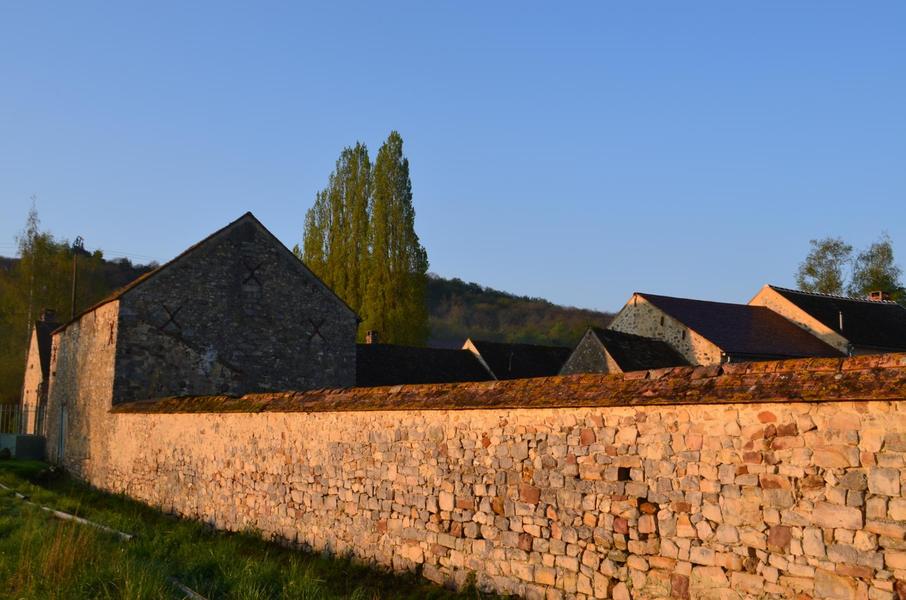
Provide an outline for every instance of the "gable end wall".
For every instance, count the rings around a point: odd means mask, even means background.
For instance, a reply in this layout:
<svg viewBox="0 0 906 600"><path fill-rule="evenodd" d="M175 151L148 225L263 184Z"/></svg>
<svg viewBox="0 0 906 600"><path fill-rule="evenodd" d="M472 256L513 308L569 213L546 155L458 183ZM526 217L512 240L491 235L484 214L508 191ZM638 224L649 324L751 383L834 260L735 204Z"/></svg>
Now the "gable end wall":
<svg viewBox="0 0 906 600"><path fill-rule="evenodd" d="M121 298L120 329L114 397L116 402L170 395L203 394L239 394L255 391L354 386L356 316L282 246L253 221L245 221L225 230L128 292Z"/></svg>
<svg viewBox="0 0 906 600"><path fill-rule="evenodd" d="M720 364L722 360L722 352L720 348L699 334L664 312L640 295L634 295L620 311L609 326L609 329L664 341L677 351L692 365L709 365Z"/></svg>

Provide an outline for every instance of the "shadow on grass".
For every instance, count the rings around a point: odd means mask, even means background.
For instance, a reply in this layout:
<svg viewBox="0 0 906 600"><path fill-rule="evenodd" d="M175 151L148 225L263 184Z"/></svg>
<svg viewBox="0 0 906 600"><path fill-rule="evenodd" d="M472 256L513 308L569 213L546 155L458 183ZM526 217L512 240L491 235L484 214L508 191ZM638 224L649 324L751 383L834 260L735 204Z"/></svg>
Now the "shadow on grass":
<svg viewBox="0 0 906 600"><path fill-rule="evenodd" d="M343 557L333 557L287 548L252 535L217 531L202 524L167 515L125 497L99 492L36 461L0 461L0 482L30 497L33 502L71 513L137 536L127 543L107 533L79 524L56 520L47 513L16 498L11 491L0 490L0 598L66 599L89 598L109 599L184 598L167 580L171 576L209 599L321 599L346 598L358 600L395 599L461 599L494 598L473 588L457 592L435 586L415 574L396 574Z"/></svg>

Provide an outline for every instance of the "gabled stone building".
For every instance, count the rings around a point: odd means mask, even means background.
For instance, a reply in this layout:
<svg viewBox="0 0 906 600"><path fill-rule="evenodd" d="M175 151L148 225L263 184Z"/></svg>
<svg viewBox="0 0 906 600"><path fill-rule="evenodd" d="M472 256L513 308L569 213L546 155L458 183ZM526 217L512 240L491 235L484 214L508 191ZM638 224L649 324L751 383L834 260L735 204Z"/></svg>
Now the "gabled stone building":
<svg viewBox="0 0 906 600"><path fill-rule="evenodd" d="M906 351L906 308L896 303L884 299L880 293L877 299L865 299L804 292L766 284L750 301L750 305L767 307L847 355L872 354Z"/></svg>
<svg viewBox="0 0 906 600"><path fill-rule="evenodd" d="M665 341L693 365L708 365L724 363L806 357L830 357L841 356L841 352L767 307L679 298L636 292L611 322L610 329Z"/></svg>
<svg viewBox="0 0 906 600"><path fill-rule="evenodd" d="M689 365L688 361L683 356L664 341L597 327L590 327L572 352L560 372L561 375L585 373L617 373Z"/></svg>
<svg viewBox="0 0 906 600"><path fill-rule="evenodd" d="M342 387L355 385L355 340L358 316L279 241L249 212L168 262L126 286L54 331L47 416L48 453L51 458L64 457L67 467L83 471L79 456L94 428L104 426L106 411L116 403L168 396L206 394L240 394L257 391Z"/></svg>
<svg viewBox="0 0 906 600"><path fill-rule="evenodd" d="M46 405L49 379L52 338L52 332L59 324L54 311L46 308L34 324L29 346L26 362L21 401L22 415L24 421L22 432L28 434L41 434L43 429L40 417Z"/></svg>
<svg viewBox="0 0 906 600"><path fill-rule="evenodd" d="M533 344L494 342L469 339L463 344L463 349L470 351L496 380L502 380L553 376L558 374L571 352L571 348Z"/></svg>
<svg viewBox="0 0 906 600"><path fill-rule="evenodd" d="M492 380L493 376L471 351L460 349L420 347L378 343L366 343L356 345L356 385L360 387L370 387L411 384L430 384L467 382Z"/></svg>

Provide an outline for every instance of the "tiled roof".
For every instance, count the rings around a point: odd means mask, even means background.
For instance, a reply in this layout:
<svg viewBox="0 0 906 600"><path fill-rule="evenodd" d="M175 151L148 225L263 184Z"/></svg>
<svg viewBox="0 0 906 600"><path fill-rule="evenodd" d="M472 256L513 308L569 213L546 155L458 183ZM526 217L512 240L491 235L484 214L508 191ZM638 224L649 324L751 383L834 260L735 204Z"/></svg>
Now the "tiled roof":
<svg viewBox="0 0 906 600"><path fill-rule="evenodd" d="M591 326L591 331L623 371L634 371L688 365L688 361L668 344L663 341L613 330L607 330Z"/></svg>
<svg viewBox="0 0 906 600"><path fill-rule="evenodd" d="M112 406L112 413L226 413L427 410L461 410L636 406L652 405L723 404L882 401L906 401L906 353L836 358L816 358L675 368L607 375L591 374L532 379L464 383L249 394L240 398L224 396L185 397L122 403Z"/></svg>
<svg viewBox="0 0 906 600"><path fill-rule="evenodd" d="M680 298L639 293L655 306L713 343L734 360L759 359L776 359L813 356L818 357L840 356L839 352L816 337L766 307Z"/></svg>
<svg viewBox="0 0 906 600"><path fill-rule="evenodd" d="M387 344L357 344L356 353L356 385L361 387L384 386L406 384L448 383L491 380L492 376L469 350L416 347Z"/></svg>
<svg viewBox="0 0 906 600"><path fill-rule="evenodd" d="M478 351L482 359L497 379L501 380L551 376L557 375L565 362L571 354L571 349L565 347L515 343L506 343L477 340L471 340L472 344Z"/></svg>
<svg viewBox="0 0 906 600"><path fill-rule="evenodd" d="M862 299L804 292L771 285L772 289L811 316L829 328L839 333L854 345L892 351L906 351L906 308L894 302ZM842 331L840 327L841 314L843 323Z"/></svg>

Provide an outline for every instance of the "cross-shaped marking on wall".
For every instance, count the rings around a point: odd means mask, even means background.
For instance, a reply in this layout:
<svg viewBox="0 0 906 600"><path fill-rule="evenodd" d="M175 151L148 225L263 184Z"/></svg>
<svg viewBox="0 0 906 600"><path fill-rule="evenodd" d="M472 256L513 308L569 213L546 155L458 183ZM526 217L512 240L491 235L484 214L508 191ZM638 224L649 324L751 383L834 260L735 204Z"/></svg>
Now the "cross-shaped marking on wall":
<svg viewBox="0 0 906 600"><path fill-rule="evenodd" d="M246 276L242 282L243 284L247 283L253 279L259 286L263 287L262 282L258 279L257 275L257 271L266 264L266 261L263 261L256 266L252 267L245 261L243 259L243 264L248 272Z"/></svg>
<svg viewBox="0 0 906 600"><path fill-rule="evenodd" d="M175 326L177 330L181 331L181 326L175 318L177 314L181 311L182 307L181 305L174 310L172 310L165 305L166 304L161 304L163 310L167 313L168 317L167 321L162 324L159 328L162 332L167 326L171 324Z"/></svg>
<svg viewBox="0 0 906 600"><path fill-rule="evenodd" d="M325 336L321 333L320 329L323 325L326 320L322 318L320 321L316 322L310 318L309 321L313 328L313 331L309 335L308 341L310 341L317 335L325 342L327 341Z"/></svg>

